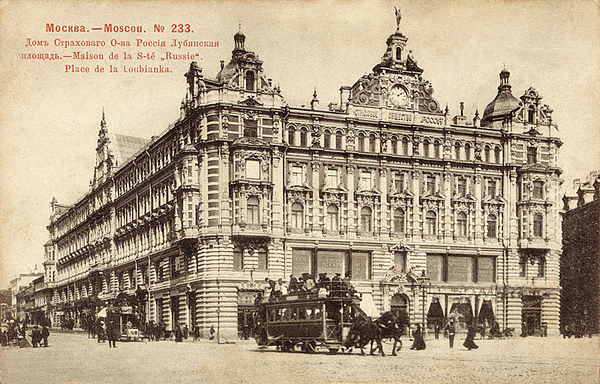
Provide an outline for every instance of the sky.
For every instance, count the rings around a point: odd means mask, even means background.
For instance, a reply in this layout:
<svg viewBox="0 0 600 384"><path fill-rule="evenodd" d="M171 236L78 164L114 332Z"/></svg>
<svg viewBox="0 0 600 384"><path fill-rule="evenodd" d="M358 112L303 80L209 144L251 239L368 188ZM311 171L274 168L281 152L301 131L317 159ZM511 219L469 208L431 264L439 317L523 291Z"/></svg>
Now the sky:
<svg viewBox="0 0 600 384"><path fill-rule="evenodd" d="M55 39L104 40L107 46L99 52L150 52L152 48L110 48L110 39L134 41L140 34L80 33L46 33L46 24L100 27L107 23L122 25L141 25L147 32L141 37L147 41L180 39L219 41L219 47L190 49L200 55L197 60L207 78L217 75L220 60L229 60L239 22L246 37L246 48L259 54L266 75L281 87L282 94L291 104L308 104L316 87L321 105L339 101L339 86L351 85L381 60L387 37L396 30L394 6L402 8L401 32L409 39L407 44L435 90L434 96L442 107L448 104L452 116L459 112L459 102L464 101L466 114L471 118L477 108L480 112L495 97L503 65L510 71L513 94L518 98L530 87L535 87L554 111L553 118L563 142L559 156L566 187L600 167L600 126L597 115L600 105L600 49L599 6L597 1L480 1L470 0L424 1L306 1L288 2L246 1L242 2L176 1L22 1L0 0L0 221L0 289L8 286L11 279L42 264L52 197L71 205L87 192L95 163L95 150L101 114L104 108L109 131L148 138L161 132L178 117L180 102L186 91L185 75L190 61L169 62L170 74L94 73L95 65L127 64L122 61L82 61L77 64L91 67L92 73L67 73L64 67L75 60L21 60L22 53L55 53L69 56L74 50L54 46ZM190 24L191 34L171 33L171 24ZM50 46L25 47L28 38L48 41ZM152 33L154 23L165 25L166 33ZM172 49L156 48L158 55ZM143 59L132 64L152 63Z"/></svg>

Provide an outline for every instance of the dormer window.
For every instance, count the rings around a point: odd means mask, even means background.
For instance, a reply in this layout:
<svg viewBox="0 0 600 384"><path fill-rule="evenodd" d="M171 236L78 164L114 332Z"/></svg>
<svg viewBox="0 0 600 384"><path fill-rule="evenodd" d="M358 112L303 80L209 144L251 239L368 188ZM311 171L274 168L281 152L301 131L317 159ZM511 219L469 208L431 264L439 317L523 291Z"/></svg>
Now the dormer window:
<svg viewBox="0 0 600 384"><path fill-rule="evenodd" d="M535 110L534 106L530 106L528 109L528 123L535 123Z"/></svg>
<svg viewBox="0 0 600 384"><path fill-rule="evenodd" d="M246 74L246 88L245 86L246 91L252 91L252 93L255 89L254 85L255 81L255 79L254 72L251 71L247 71Z"/></svg>
<svg viewBox="0 0 600 384"><path fill-rule="evenodd" d="M396 47L396 59L397 61L401 61L401 56L402 48L400 47Z"/></svg>

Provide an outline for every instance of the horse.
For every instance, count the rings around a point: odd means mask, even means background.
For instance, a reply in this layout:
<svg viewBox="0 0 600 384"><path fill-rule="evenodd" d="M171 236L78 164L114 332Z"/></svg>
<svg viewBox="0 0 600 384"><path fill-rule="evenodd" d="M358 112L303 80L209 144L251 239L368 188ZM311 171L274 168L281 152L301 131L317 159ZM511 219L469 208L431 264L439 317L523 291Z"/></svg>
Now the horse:
<svg viewBox="0 0 600 384"><path fill-rule="evenodd" d="M383 313L374 323L380 328L381 339L393 339L394 341L392 352L392 356L397 356L396 351L402 349L402 342L400 338L403 333L404 323L401 318L400 318L390 311ZM399 343L399 347L397 348L398 343Z"/></svg>
<svg viewBox="0 0 600 384"><path fill-rule="evenodd" d="M376 324L376 322L370 319L365 319L360 317L356 318L349 331L349 333L344 344L345 348L351 351L352 347L358 347L361 351L361 355L365 355L363 348L370 342L370 354L373 355L375 350L379 349L381 356L385 356L382 345L381 336L381 330L380 326ZM374 340L377 344L377 348L373 349L373 344Z"/></svg>

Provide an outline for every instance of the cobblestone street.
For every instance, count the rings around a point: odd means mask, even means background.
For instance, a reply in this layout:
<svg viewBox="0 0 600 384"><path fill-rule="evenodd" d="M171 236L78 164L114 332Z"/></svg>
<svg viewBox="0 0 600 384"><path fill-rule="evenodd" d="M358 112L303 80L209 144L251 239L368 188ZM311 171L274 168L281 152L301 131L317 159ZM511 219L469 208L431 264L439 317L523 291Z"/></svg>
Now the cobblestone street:
<svg viewBox="0 0 600 384"><path fill-rule="evenodd" d="M1 383L167 383L350 383L421 383L426 381L436 383L598 383L599 362L598 357L598 339L516 338L505 340L476 340L481 348L475 351L468 351L462 347L462 337L457 338L454 350L449 350L446 340L428 340L426 351L412 351L408 349L411 341L404 339L404 347L397 357L360 356L357 351L350 355L343 354L331 355L324 352L315 354L276 352L274 348L260 350L252 340L222 345L207 341L175 343L170 341L126 343L118 343L116 349L110 349L106 343L100 344L80 333L58 333L51 335L49 348L0 348ZM388 353L392 345L387 344L384 348Z"/></svg>

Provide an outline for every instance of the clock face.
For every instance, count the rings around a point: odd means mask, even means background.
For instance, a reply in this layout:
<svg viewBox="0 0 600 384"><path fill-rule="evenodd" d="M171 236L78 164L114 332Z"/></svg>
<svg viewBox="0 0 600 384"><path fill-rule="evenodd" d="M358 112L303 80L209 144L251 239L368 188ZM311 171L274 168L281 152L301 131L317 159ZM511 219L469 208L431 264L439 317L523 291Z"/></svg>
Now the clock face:
<svg viewBox="0 0 600 384"><path fill-rule="evenodd" d="M408 102L408 96L406 92L403 87L397 86L393 86L390 91L389 98L391 102L394 106L403 106L407 104Z"/></svg>

